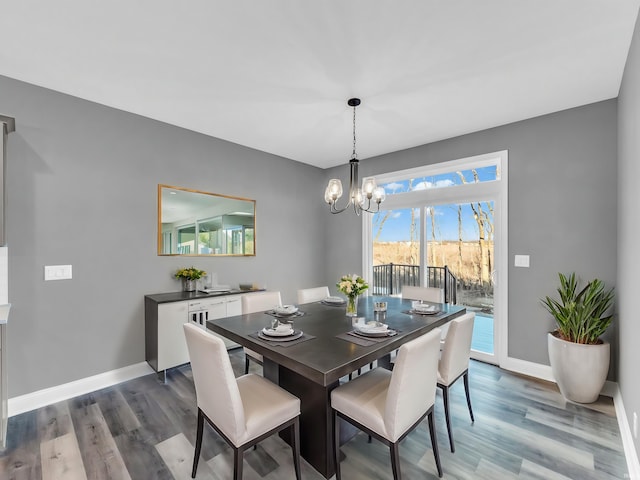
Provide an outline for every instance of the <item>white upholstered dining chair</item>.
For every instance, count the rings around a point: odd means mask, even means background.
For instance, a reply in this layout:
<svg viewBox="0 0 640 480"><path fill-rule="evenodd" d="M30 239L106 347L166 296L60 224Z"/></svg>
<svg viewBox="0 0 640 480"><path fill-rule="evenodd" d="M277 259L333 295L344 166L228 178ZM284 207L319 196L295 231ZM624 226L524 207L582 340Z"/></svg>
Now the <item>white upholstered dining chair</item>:
<svg viewBox="0 0 640 480"><path fill-rule="evenodd" d="M196 441L191 478L195 478L202 445L202 439L205 419L224 440L231 446L234 452L234 480L240 480L242 476L244 451L270 436L286 428L290 428L294 467L297 480L300 480L299 429L300 399L259 375L251 374L235 378L224 342L220 339L191 324L183 324L195 386L198 411Z"/></svg>
<svg viewBox="0 0 640 480"><path fill-rule="evenodd" d="M449 402L449 390L453 383L461 377L463 378L468 410L473 423L474 417L471 404L468 377L468 370L475 313L466 313L466 314L449 322L449 327L444 342L439 363L437 386L442 389L446 424L448 433L451 452L455 451L451 424Z"/></svg>
<svg viewBox="0 0 640 480"><path fill-rule="evenodd" d="M439 349L440 330L436 328L428 333L401 346L392 372L381 368L374 369L334 389L331 393L331 403L334 428L334 456L336 475L336 480L341 480L339 441L339 417L354 425L366 433L389 446L393 473L393 478L397 480L401 479L398 444L427 417L436 466L440 477L442 473L433 415L435 398Z"/></svg>
<svg viewBox="0 0 640 480"><path fill-rule="evenodd" d="M298 304L303 304L321 301L326 298L330 295L328 286L323 286L321 287L316 287L312 288L300 289L297 292L297 298Z"/></svg>
<svg viewBox="0 0 640 480"><path fill-rule="evenodd" d="M246 294L241 297L241 304L242 314L246 314L269 310L276 306L282 305L281 296L280 291L268 291L264 292ZM244 349L245 357L245 374L247 374L249 370L249 363L250 359L261 365L263 362L263 356L256 352L245 347Z"/></svg>
<svg viewBox="0 0 640 480"><path fill-rule="evenodd" d="M433 287L405 286L402 289L402 298L439 303L444 303L444 293L443 289Z"/></svg>

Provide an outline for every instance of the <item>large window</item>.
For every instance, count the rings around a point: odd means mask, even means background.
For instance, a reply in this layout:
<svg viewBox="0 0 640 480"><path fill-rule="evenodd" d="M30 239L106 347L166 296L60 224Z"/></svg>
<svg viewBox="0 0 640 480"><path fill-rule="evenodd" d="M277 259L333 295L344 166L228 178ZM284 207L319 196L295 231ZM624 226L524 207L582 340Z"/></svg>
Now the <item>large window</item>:
<svg viewBox="0 0 640 480"><path fill-rule="evenodd" d="M476 313L473 346L476 357L495 362L498 348L500 314L507 311L497 304L507 295L495 289L498 271L503 270L506 278L506 236L500 236L506 229L506 183L502 178L506 163L506 151L471 158L387 174L378 177L378 183L385 188L387 199L378 213L365 218L365 264L371 287L371 293L379 295L400 295L403 285L433 286L444 289L447 302L462 304Z"/></svg>

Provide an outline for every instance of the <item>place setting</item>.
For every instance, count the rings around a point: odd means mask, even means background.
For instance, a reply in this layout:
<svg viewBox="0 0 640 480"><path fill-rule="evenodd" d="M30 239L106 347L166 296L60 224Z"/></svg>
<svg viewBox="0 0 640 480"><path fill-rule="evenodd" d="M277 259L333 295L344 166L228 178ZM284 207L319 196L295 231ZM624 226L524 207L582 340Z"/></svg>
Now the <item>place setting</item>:
<svg viewBox="0 0 640 480"><path fill-rule="evenodd" d="M442 310L436 305L428 303L424 303L419 301L413 301L411 309L404 312L408 314L413 315L433 316L442 313Z"/></svg>
<svg viewBox="0 0 640 480"><path fill-rule="evenodd" d="M357 317L358 322L353 324L353 330L337 335L337 337L355 344L362 346L369 346L386 341L390 338L395 336L399 333L397 330L389 328L387 324L383 324L378 322L372 321L367 322L363 317Z"/></svg>
<svg viewBox="0 0 640 480"><path fill-rule="evenodd" d="M336 296L329 296L318 302L325 305L334 306L336 306L340 307L345 305L346 301L344 298Z"/></svg>
<svg viewBox="0 0 640 480"><path fill-rule="evenodd" d="M387 324L382 323L374 321L370 321L363 323L358 323L353 325L353 331L349 333L351 333L362 337L371 338L380 338L389 337L397 335L397 331L389 328Z"/></svg>
<svg viewBox="0 0 640 480"><path fill-rule="evenodd" d="M355 317L352 322L352 330L343 334L338 335L338 337L362 346L369 346L375 343L382 342L398 334L398 330L390 328L385 322L387 307L387 302L374 302L374 320L368 321L363 317Z"/></svg>
<svg viewBox="0 0 640 480"><path fill-rule="evenodd" d="M305 312L300 311L295 305L276 305L272 309L265 311L265 313L276 318L289 319L300 317L305 315Z"/></svg>
<svg viewBox="0 0 640 480"><path fill-rule="evenodd" d="M311 339L316 337L309 335L305 335L304 332L294 327L294 323L290 320L281 322L278 318L274 318L270 326L265 327L255 334L251 334L252 337L257 338L267 343L272 346L280 346L287 347L303 341Z"/></svg>

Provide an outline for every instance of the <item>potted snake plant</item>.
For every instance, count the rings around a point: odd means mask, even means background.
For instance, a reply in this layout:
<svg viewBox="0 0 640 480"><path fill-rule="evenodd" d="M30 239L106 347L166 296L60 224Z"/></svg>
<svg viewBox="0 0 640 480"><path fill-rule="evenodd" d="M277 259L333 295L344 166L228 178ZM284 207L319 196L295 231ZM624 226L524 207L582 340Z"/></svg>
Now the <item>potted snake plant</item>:
<svg viewBox="0 0 640 480"><path fill-rule="evenodd" d="M574 272L567 276L559 273L560 285L557 290L560 300L546 296L541 302L556 322L556 329L548 333L548 353L554 377L563 396L569 400L580 403L591 403L597 400L608 374L610 359L610 343L600 338L611 324L613 315L610 311L614 300L613 288L607 289L602 281L596 278L588 282L582 289L578 290L578 281Z"/></svg>

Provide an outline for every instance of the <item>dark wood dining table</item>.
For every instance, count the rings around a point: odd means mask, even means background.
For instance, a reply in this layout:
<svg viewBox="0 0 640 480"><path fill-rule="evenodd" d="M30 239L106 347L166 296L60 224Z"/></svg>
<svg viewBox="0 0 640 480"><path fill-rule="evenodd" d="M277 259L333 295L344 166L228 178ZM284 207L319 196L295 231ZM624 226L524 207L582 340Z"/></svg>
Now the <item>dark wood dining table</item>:
<svg viewBox="0 0 640 480"><path fill-rule="evenodd" d="M374 319L374 302L387 301L385 324L398 332L396 336L370 341L346 333L353 331L352 318L346 316L345 305L337 306L324 304L319 302L299 305L299 310L303 315L292 318L294 330L301 330L306 337L289 345L285 342L267 342L257 338L257 332L271 325L273 317L263 312L207 321L207 328L263 355L263 375L301 399L300 437L301 455L326 478L330 478L335 472L332 455L332 429L330 401L330 392L340 384L340 379L377 360L379 366L388 366L390 355L403 344L420 336L464 314L466 309L458 305L435 304L442 313L434 315L409 314L413 302L396 297L362 296L358 303L358 316L370 321Z"/></svg>

